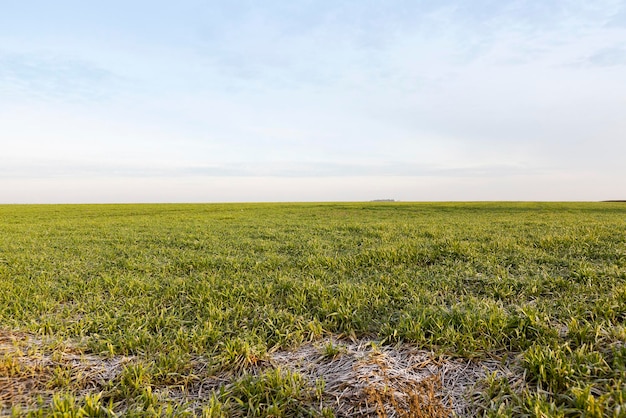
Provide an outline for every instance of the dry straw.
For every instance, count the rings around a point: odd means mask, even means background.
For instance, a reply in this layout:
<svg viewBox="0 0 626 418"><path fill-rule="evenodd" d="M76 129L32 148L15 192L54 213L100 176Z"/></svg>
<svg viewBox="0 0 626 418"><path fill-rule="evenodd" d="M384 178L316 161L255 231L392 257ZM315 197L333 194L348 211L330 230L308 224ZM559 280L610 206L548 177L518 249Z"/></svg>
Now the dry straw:
<svg viewBox="0 0 626 418"><path fill-rule="evenodd" d="M511 361L503 361L496 359L476 360L456 359L417 349L408 345L390 346L380 346L371 340L344 341L329 339L320 343L304 345L293 351L283 351L272 354L272 361L275 365L297 371L311 380L324 379L325 383L324 396L337 415L346 417L358 415L388 417L461 416L471 416L475 410L470 398L477 383L488 375L495 375L513 380L520 379L520 372ZM331 356L325 355L328 344L341 348L338 354Z"/></svg>
<svg viewBox="0 0 626 418"><path fill-rule="evenodd" d="M49 402L55 391L73 389L77 396L99 391L105 383L114 379L120 374L124 366L130 362L132 358L119 356L109 358L93 355L82 354L69 345L60 345L53 349L46 348L42 340L26 334L0 330L0 415L6 414L12 406L27 406L39 398Z"/></svg>

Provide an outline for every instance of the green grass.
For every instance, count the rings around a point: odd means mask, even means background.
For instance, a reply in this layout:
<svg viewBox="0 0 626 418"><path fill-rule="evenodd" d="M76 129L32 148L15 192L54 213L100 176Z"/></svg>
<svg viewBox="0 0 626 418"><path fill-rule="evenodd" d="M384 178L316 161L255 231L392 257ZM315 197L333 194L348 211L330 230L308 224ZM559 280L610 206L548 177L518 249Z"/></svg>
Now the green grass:
<svg viewBox="0 0 626 418"><path fill-rule="evenodd" d="M403 342L457 357L518 356L530 385L519 394L497 379L485 383L480 412L487 416L626 416L626 203L381 203L333 204L91 205L0 205L0 330L48 336L47 344L70 342L80 350L104 356L135 356L138 360L113 381L88 396L68 383L55 387L56 401L14 409L14 414L51 414L54 409L98 408L103 417L122 411L128 415L177 414L289 416L329 414L296 374L248 373L261 365L269 352L290 348L331 335L375 338L389 344ZM203 405L187 406L158 397L151 390L166 387L190 387L205 378L228 372L241 377L226 393L217 393ZM193 367L195 358L204 358L210 366L200 373ZM11 359L0 365L0 377L8 375ZM336 347L326 347L326 356L335 355ZM275 389L274 398L260 399Z"/></svg>

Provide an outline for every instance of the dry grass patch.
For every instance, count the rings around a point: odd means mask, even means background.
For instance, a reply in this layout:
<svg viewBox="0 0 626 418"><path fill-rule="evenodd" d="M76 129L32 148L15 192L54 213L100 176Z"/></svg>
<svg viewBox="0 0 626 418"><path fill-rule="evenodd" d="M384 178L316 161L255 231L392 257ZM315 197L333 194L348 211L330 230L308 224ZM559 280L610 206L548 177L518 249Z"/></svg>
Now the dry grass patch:
<svg viewBox="0 0 626 418"><path fill-rule="evenodd" d="M382 346L369 339L353 340L329 338L313 343L307 343L294 350L273 352L251 369L213 372L206 359L194 358L191 365L195 377L184 385L152 385L139 359L119 356L105 357L82 353L70 344L51 345L46 341L21 333L0 331L0 415L8 415L15 406L24 411L52 404L55 394L68 393L77 398L110 392L125 397L145 398L157 405L162 401L188 412L205 413L212 403L219 401L223 411L214 416L242 413L228 398L255 389L247 395L259 397L259 413L271 411L271 405L264 405L264 391L276 390L277 396L287 389L293 390L316 411L330 412L339 417L361 416L382 417L430 417L473 416L477 412L472 400L480 395L481 387L479 383L487 377L519 382L524 380L523 372L513 361L493 359L471 360L447 357L406 345ZM117 413L133 408L132 404L116 403ZM276 404L277 408L287 405L295 411L301 406ZM115 389L106 385L113 381L119 381ZM225 398L215 398L221 392Z"/></svg>
<svg viewBox="0 0 626 418"><path fill-rule="evenodd" d="M388 410L390 409L396 414L402 418L434 418L449 417L452 412L451 408L443 403L440 394L442 389L440 380L438 375L425 378L419 382L402 382L395 385L391 382L382 388L375 386L365 389L368 396L368 401L373 402L376 406L377 415L381 418L385 418L389 416ZM394 387L400 389L395 391Z"/></svg>
<svg viewBox="0 0 626 418"><path fill-rule="evenodd" d="M108 358L82 353L73 346L64 344L51 348L42 340L27 334L3 330L0 330L0 416L9 413L12 407L28 408L38 402L49 403L57 392L70 392L79 396L100 391L106 383L116 378L131 359L119 356Z"/></svg>
<svg viewBox="0 0 626 418"><path fill-rule="evenodd" d="M473 360L459 359L438 355L406 345L392 346L380 346L373 340L339 340L330 339L317 343L304 345L293 351L280 351L271 355L271 360L274 365L299 372L313 382L324 379L324 399L338 416L418 417L425 416L472 416L475 411L472 400L479 382L488 376L495 376L514 381L524 380L523 373L513 361L493 359ZM337 354L329 355L329 346L336 347Z"/></svg>

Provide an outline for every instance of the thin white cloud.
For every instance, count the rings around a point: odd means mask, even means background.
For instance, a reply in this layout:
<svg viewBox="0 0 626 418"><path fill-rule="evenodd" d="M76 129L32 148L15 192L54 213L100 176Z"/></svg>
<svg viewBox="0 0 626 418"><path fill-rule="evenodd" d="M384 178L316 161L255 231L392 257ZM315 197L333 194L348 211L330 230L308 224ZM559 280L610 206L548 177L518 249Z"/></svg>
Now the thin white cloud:
<svg viewBox="0 0 626 418"><path fill-rule="evenodd" d="M4 53L0 50L0 89L6 97L19 98L24 97L43 100L82 101L99 100L111 96L118 88L119 78L110 71L81 60L34 54Z"/></svg>
<svg viewBox="0 0 626 418"><path fill-rule="evenodd" d="M490 177L515 176L544 173L547 169L533 168L510 164L478 164L467 166L448 167L424 164L412 164L404 162L378 163L368 164L290 161L268 163L256 162L216 163L201 165L177 165L169 161L153 162L149 164L142 164L138 162L132 164L111 162L105 163L99 160L15 160L5 160L0 157L0 179L81 179L106 177L115 178L146 178L159 177L186 178L214 176L225 177L265 177L314 178L369 176L392 177Z"/></svg>
<svg viewBox="0 0 626 418"><path fill-rule="evenodd" d="M603 67L614 66L622 66L626 65L626 46L615 46L617 47L607 48L598 51L589 56L586 63Z"/></svg>

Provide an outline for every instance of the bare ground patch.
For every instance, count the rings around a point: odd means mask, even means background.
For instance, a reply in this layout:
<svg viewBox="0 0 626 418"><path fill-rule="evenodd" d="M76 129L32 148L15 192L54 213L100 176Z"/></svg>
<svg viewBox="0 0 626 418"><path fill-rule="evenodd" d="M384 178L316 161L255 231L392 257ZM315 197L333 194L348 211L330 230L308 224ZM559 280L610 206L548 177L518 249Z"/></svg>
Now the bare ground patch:
<svg viewBox="0 0 626 418"><path fill-rule="evenodd" d="M525 385L523 372L514 360L485 359L473 360L446 357L406 345L382 346L370 339L352 340L328 338L317 342L305 344L295 349L274 351L246 373L257 374L271 368L300 373L314 389L321 384L321 403L334 411L336 416L423 417L474 416L477 410L472 400L480 390L480 381L489 375L505 378L518 388ZM136 358L119 356L107 357L81 353L69 344L59 345L51 351L42 340L26 334L0 330L0 415L8 415L13 405L28 409L36 406L37 397L48 404L55 392L70 392L76 396L101 392L107 383L118 378L126 367L136 362ZM153 386L154 393L162 400L185 406L187 411L199 413L213 395L223 389L227 391L241 374L225 371L214 375L206 359L199 357L193 360L194 379L184 386Z"/></svg>
<svg viewBox="0 0 626 418"><path fill-rule="evenodd" d="M133 359L127 357L117 356L109 358L81 353L70 345L59 345L52 349L47 348L43 340L27 334L0 330L0 415L6 415L13 406L29 407L38 399L48 403L55 392L63 391L81 395L100 391L105 383L114 379L120 374L124 366Z"/></svg>
<svg viewBox="0 0 626 418"><path fill-rule="evenodd" d="M474 360L458 359L436 355L432 352L416 349L408 345L392 346L380 346L371 340L348 341L328 339L324 341L304 345L293 351L283 351L272 354L271 361L277 366L297 371L312 381L322 378L325 382L324 396L338 416L444 416L472 416L475 410L472 399L476 384L491 373L522 385L525 375L513 361L492 359ZM418 415L420 410L433 412L428 415ZM337 351L333 356L328 354Z"/></svg>

